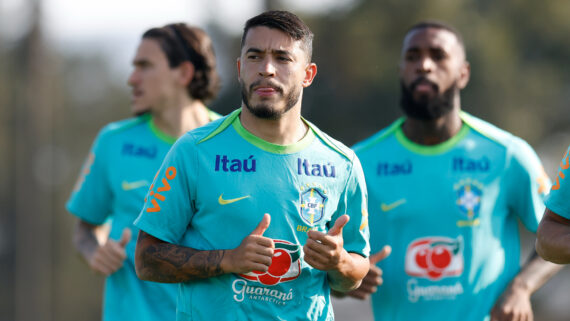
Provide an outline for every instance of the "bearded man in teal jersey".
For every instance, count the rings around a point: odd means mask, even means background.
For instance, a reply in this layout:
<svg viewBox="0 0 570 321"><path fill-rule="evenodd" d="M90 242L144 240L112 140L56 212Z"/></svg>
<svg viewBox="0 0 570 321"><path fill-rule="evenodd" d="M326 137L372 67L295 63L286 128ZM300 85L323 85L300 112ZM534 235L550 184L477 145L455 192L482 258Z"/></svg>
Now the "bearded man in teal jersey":
<svg viewBox="0 0 570 321"><path fill-rule="evenodd" d="M312 33L303 21L291 13L283 11L268 11L246 21L242 39L241 54L237 62L238 74L242 90L242 107L225 117L186 134L171 149L150 189L144 209L135 223L140 229L136 252L136 272L143 279L161 282L181 282L177 310L177 320L332 320L334 316L330 301L329 289L345 292L357 287L368 270L367 196L360 164L354 153L301 117L302 92L313 81L318 68L311 61Z"/></svg>
<svg viewBox="0 0 570 321"><path fill-rule="evenodd" d="M130 236L138 231L133 222L144 203L144 196L164 157L176 139L184 133L220 117L206 107L205 103L216 96L219 85L215 57L211 40L205 32L198 28L180 23L151 29L144 33L133 61L134 70L127 81L132 88L132 111L137 117L109 124L102 129L95 141L81 175L66 207L78 220L74 233L74 244L92 270L106 276L103 310L103 320L171 320L175 318L177 286L143 281L137 278L134 266L135 239ZM96 233L100 226L110 226L109 238L97 239Z"/></svg>
<svg viewBox="0 0 570 321"><path fill-rule="evenodd" d="M470 72L461 35L453 27L437 22L422 22L411 27L405 37L400 61L401 103L405 116L353 148L362 162L369 191L370 227L372 252L381 251L371 257L371 270L359 289L350 294L363 299L372 293L372 308L376 320L532 320L530 296L555 273L558 267L543 260L534 252L521 268L519 264L520 249L518 227L519 218L529 231L535 232L544 209L543 199L550 183L536 154L525 141L460 110L460 91L468 85Z"/></svg>

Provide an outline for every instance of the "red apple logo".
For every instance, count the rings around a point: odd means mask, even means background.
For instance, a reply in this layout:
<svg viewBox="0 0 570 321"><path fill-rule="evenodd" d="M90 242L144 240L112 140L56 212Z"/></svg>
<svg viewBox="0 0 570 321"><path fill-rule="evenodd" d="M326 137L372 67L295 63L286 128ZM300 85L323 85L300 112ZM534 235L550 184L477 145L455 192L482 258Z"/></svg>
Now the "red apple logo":
<svg viewBox="0 0 570 321"><path fill-rule="evenodd" d="M463 240L460 235L457 239L452 239L445 237L427 237L414 240L408 247L406 255L406 260L405 265L406 273L412 276L425 277L433 280L437 280L445 276L453 276L460 275L463 270L463 261L462 248Z"/></svg>
<svg viewBox="0 0 570 321"><path fill-rule="evenodd" d="M429 249L423 248L417 252L415 258L417 265L425 269L427 269L428 268L427 259L429 252L430 254Z"/></svg>
<svg viewBox="0 0 570 321"><path fill-rule="evenodd" d="M297 278L300 274L300 248L298 245L282 240L274 240L275 249L271 264L267 272L255 271L245 274L240 274L240 276L248 280L260 282L265 285L274 285L278 283L289 281Z"/></svg>
<svg viewBox="0 0 570 321"><path fill-rule="evenodd" d="M452 255L449 249L446 247L442 245L437 245L431 251L429 256L429 260L431 263L430 265L437 269L443 269L448 266L451 262Z"/></svg>

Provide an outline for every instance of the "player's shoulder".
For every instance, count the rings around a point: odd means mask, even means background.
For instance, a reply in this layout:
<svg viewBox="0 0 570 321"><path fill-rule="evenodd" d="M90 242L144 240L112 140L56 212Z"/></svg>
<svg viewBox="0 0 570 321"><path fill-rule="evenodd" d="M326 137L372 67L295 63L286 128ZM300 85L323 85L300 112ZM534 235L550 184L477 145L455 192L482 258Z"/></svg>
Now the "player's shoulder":
<svg viewBox="0 0 570 321"><path fill-rule="evenodd" d="M505 148L509 152L517 154L518 153L526 153L532 151L534 152L530 146L526 141L519 137L486 121L462 111L460 114L461 120L473 130L493 142Z"/></svg>
<svg viewBox="0 0 570 321"><path fill-rule="evenodd" d="M323 145L327 147L331 152L339 155L347 160L348 162L353 163L355 159L355 153L351 149L341 142L333 138L318 128L317 126L305 119L303 119L310 129L320 141Z"/></svg>
<svg viewBox="0 0 570 321"><path fill-rule="evenodd" d="M373 148L379 146L383 142L389 137L393 136L396 132L401 126L404 121L404 117L401 117L388 126L382 129L376 133L369 137L355 144L352 148L359 155Z"/></svg>
<svg viewBox="0 0 570 321"><path fill-rule="evenodd" d="M139 127L140 126L145 126L149 122L151 117L150 114L146 114L139 116L125 119L109 123L102 128L100 132L100 137L111 137L124 134L131 130Z"/></svg>
<svg viewBox="0 0 570 321"><path fill-rule="evenodd" d="M211 117L212 121L203 126L194 129L188 132L181 137L178 142L185 144L190 144L195 145L203 143L212 139L229 128L232 123L239 115L240 109L238 109L225 116L217 115L219 116L216 120Z"/></svg>

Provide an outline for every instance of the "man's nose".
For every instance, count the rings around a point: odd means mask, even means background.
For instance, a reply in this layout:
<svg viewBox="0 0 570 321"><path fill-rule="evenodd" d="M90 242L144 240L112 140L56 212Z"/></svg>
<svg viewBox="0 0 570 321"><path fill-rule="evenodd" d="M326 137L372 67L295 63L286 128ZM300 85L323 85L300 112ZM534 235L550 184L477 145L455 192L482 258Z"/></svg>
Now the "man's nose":
<svg viewBox="0 0 570 321"><path fill-rule="evenodd" d="M140 77L139 76L139 72L138 74L137 70L133 70L130 75L127 82L129 86L134 86L138 81Z"/></svg>
<svg viewBox="0 0 570 321"><path fill-rule="evenodd" d="M271 77L275 75L276 67L275 69L274 61L271 59L264 59L260 66L259 74L264 77Z"/></svg>
<svg viewBox="0 0 570 321"><path fill-rule="evenodd" d="M434 61L429 57L424 57L419 61L417 69L418 72L423 74L432 72L434 67Z"/></svg>

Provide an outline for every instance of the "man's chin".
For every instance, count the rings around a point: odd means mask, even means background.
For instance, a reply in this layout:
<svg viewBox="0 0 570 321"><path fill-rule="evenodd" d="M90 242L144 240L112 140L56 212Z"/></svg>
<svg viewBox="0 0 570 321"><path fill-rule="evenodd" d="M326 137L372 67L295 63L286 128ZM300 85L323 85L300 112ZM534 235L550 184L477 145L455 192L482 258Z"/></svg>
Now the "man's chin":
<svg viewBox="0 0 570 321"><path fill-rule="evenodd" d="M250 113L251 113L258 118L264 119L273 120L279 119L282 115L283 111L272 106L262 104L258 104L260 105L250 106L246 105L246 107Z"/></svg>
<svg viewBox="0 0 570 321"><path fill-rule="evenodd" d="M131 106L131 111L132 115L136 116L140 116L151 112L151 111L150 107L135 106Z"/></svg>

